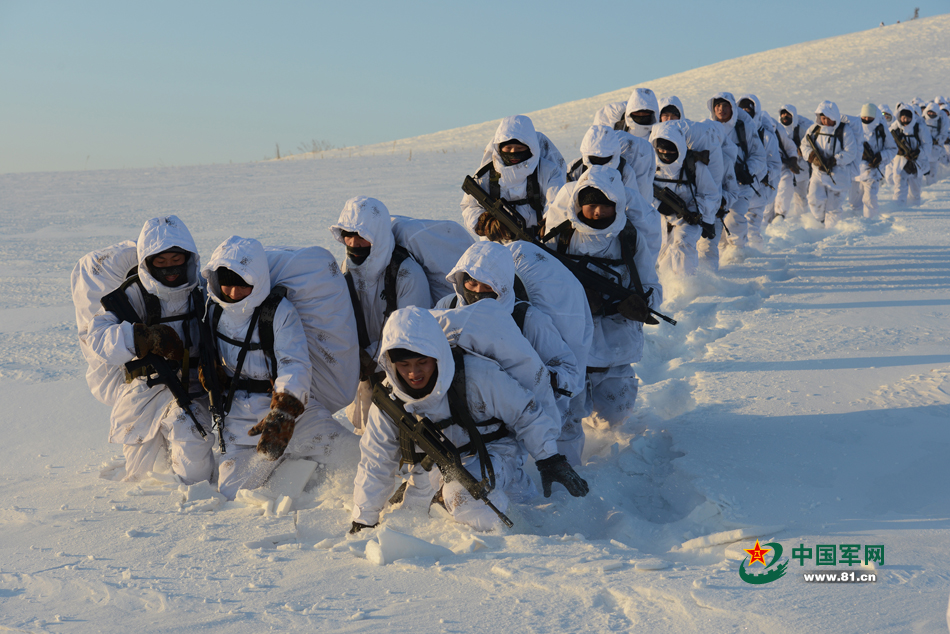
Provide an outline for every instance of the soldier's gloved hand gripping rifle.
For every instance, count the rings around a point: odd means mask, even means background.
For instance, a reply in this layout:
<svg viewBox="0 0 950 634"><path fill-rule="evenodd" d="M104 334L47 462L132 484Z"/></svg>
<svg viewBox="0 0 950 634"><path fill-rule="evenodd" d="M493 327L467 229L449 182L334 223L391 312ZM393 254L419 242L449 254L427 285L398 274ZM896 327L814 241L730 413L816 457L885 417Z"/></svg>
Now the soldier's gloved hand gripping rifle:
<svg viewBox="0 0 950 634"><path fill-rule="evenodd" d="M483 501L501 520L509 529L514 523L490 501L488 494L492 490L486 478L478 482L463 465L462 457L457 447L427 418L418 419L407 412L401 402L393 398L381 382L373 384L372 399L381 412L391 419L398 429L407 434L438 467L447 481L457 480L475 499Z"/></svg>
<svg viewBox="0 0 950 634"><path fill-rule="evenodd" d="M177 372L165 358L155 353L150 353L138 359L134 359L125 364L126 370L130 373L150 365L156 376L149 376L146 381L149 387L156 385L165 385L171 392L179 406L193 421L197 430L202 437L206 437L207 433L197 419L191 409L192 400L178 376ZM108 311L112 313L121 321L134 324L143 322L136 312L122 287L100 298L100 304Z"/></svg>
<svg viewBox="0 0 950 634"><path fill-rule="evenodd" d="M636 292L600 275L583 264L547 246L536 236L531 235L526 229L524 221L520 214L515 210L502 198L496 200L487 192L470 176L466 176L461 189L473 197L479 205L500 222L516 239L532 243L560 261L581 283L585 289L595 289L605 295L608 302L618 304ZM649 313L675 326L677 321L646 306Z"/></svg>
<svg viewBox="0 0 950 634"><path fill-rule="evenodd" d="M819 169L829 175L832 183L836 185L836 183L832 175L831 171L818 148L813 138L810 134L806 134L805 138L809 145L812 151L812 155L818 163Z"/></svg>

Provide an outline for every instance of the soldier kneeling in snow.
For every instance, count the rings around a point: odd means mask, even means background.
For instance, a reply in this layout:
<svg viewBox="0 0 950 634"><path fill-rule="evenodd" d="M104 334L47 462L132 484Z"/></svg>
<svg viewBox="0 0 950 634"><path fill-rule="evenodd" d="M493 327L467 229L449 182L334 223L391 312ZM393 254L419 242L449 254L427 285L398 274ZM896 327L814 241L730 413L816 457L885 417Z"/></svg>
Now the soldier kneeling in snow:
<svg viewBox="0 0 950 634"><path fill-rule="evenodd" d="M172 394L172 385L187 397L190 385L195 386L196 363L188 363L198 357L198 320L204 303L203 294L197 288L199 257L190 233L181 220L174 215L147 220L137 240L138 274L130 277L121 287L102 299L104 303L129 310L129 320L103 309L94 318L86 338L92 354L110 367L155 359L131 372L125 370L126 380L119 389L111 413L110 442L122 444L126 460L126 481L136 481L155 469L155 462L169 454L171 469L186 485L208 480L213 472L212 437L199 435L198 425L210 431L211 423L205 402L183 403ZM168 366L169 376L162 377L155 371L158 363Z"/></svg>
<svg viewBox="0 0 950 634"><path fill-rule="evenodd" d="M224 400L226 453L218 456L218 489L231 500L239 490L259 488L280 463L278 459L315 457L325 453L325 444L340 428L327 410L314 399L308 403L311 384L311 365L305 331L297 311L289 299L271 294L271 280L266 253L259 241L232 236L217 248L201 274L208 280L208 291L215 304L208 315L217 341L218 381L228 393ZM201 381L208 388L207 376Z"/></svg>
<svg viewBox="0 0 950 634"><path fill-rule="evenodd" d="M493 490L489 498L502 513L508 507L510 494L517 499L528 499L537 493L534 484L522 468L525 448L537 462L545 495L550 496L552 483L561 482L574 497L588 494L588 485L556 450L560 425L543 412L529 392L490 359L452 349L436 319L428 311L414 307L395 311L384 327L378 362L387 374L386 384L412 417L429 419L462 452L464 466L475 478L488 477ZM380 513L393 489L395 476L401 461L418 466L425 456L409 438L403 438L397 425L374 404L360 444L361 458L356 477L351 532L378 525ZM500 519L485 503L475 500L458 480L443 472L441 494L446 509L456 520L480 530L492 530ZM471 418L473 431L468 431L461 425Z"/></svg>

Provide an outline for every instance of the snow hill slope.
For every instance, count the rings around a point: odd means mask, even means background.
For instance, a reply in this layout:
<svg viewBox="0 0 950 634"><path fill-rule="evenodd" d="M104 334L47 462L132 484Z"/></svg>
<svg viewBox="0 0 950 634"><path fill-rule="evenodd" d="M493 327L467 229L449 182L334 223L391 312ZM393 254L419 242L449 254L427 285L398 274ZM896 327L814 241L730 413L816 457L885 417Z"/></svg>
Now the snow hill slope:
<svg viewBox="0 0 950 634"><path fill-rule="evenodd" d="M458 219L461 177L473 170L495 125L485 124L484 133L449 151L368 155L326 154L336 159L163 169L1 175L0 180L0 530L0 631L55 633L200 632L581 632L945 632L950 568L950 329L950 180L924 190L924 205L909 210L886 203L878 220L850 220L829 231L806 218L769 228L767 249L713 276L701 276L688 285L667 284L665 309L681 323L648 328L639 407L625 427L590 435L584 475L592 494L577 500L563 491L513 508L514 530L493 534L476 534L440 514L398 508L383 517L386 530L346 537L358 438L344 433L326 465L293 481L300 486L290 513L278 514L252 502L224 504L203 487L181 488L163 476L133 485L112 481L120 448L106 444L109 412L86 389L68 287L70 270L81 254L137 235L146 218L176 212L188 225L204 258L231 233L257 237L267 244L321 245L343 254L327 230L349 197L362 194L380 197L395 214ZM813 550L804 567L791 558L785 577L761 586L742 581L739 567L757 540L782 546L787 559L800 547ZM882 546L883 561L818 567L813 556L818 547ZM908 95L903 84L869 83L884 102L947 91L945 69ZM865 93L844 92L836 75L816 72L808 89L845 104L859 104ZM802 571L878 574L875 583L805 583ZM710 88L763 92L753 67L729 84L707 77ZM933 26L935 18L907 25L895 58ZM452 555L387 531L396 531L450 550ZM919 50L921 67L934 49Z"/></svg>
<svg viewBox="0 0 950 634"><path fill-rule="evenodd" d="M567 157L571 148L577 148L596 111L608 103L626 100L635 87L649 87L659 96L677 95L682 101L688 118L700 120L708 116L706 101L717 92L726 88L737 97L745 93L755 93L769 112L776 114L781 105L792 102L802 114L813 119L813 109L824 99L836 100L843 113L857 113L864 102L887 103L893 107L897 98L910 99L917 95L927 99L950 90L947 86L950 73L950 15L947 14L789 46L703 66L703 59L697 59L695 69L588 98L528 113L537 128L551 138ZM401 154L459 149L482 149L492 136L499 120L487 122L396 141L335 151L365 155L388 153ZM289 159L309 156L302 153Z"/></svg>

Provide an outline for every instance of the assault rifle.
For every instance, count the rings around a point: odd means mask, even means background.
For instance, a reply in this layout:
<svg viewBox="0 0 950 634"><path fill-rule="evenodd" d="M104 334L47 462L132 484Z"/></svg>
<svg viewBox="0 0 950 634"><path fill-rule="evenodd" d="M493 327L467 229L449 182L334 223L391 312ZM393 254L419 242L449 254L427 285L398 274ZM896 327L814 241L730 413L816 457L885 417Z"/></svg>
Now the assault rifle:
<svg viewBox="0 0 950 634"><path fill-rule="evenodd" d="M862 160L866 162L870 165L874 160L880 156L879 153L874 152L870 145L867 141L863 142L864 147L862 156ZM880 169L876 164L875 167L883 179L883 174Z"/></svg>
<svg viewBox="0 0 950 634"><path fill-rule="evenodd" d="M668 187L662 187L654 183L653 187L654 191L654 196L660 203L673 209L673 215L680 218L688 224L693 225L697 225L701 223L702 217L700 213L689 210L685 201L678 195Z"/></svg>
<svg viewBox="0 0 950 634"><path fill-rule="evenodd" d="M906 141L906 135L899 129L892 130L892 135L899 149L899 154L905 157L913 166L915 174L917 166L916 160L919 156L919 150L912 150Z"/></svg>
<svg viewBox="0 0 950 634"><path fill-rule="evenodd" d="M125 364L127 372L132 373L137 370L151 366L155 376L149 376L146 380L147 386L164 385L170 390L178 405L189 415L201 436L206 437L207 433L197 419L191 409L192 400L178 377L177 372L166 359L154 353L150 353L139 359L134 359ZM142 323L124 290L120 288L102 297L100 303L107 311L111 312L121 321L132 323Z"/></svg>
<svg viewBox="0 0 950 634"><path fill-rule="evenodd" d="M446 481L457 481L471 494L474 499L483 501L500 519L509 528L513 526L513 522L491 502L488 496L491 490L486 479L479 481L464 467L461 454L456 446L427 418L418 419L407 412L401 401L393 398L381 383L375 383L373 387L372 400L381 411L392 420L399 430L407 434L439 468Z"/></svg>
<svg viewBox="0 0 950 634"><path fill-rule="evenodd" d="M817 146L814 141L813 137L809 134L805 134L805 138L812 151L812 154L818 162L819 169L829 175L832 183L836 185L836 183L831 173L831 168L828 167Z"/></svg>
<svg viewBox="0 0 950 634"><path fill-rule="evenodd" d="M213 423L212 431L217 432L220 452L225 455L226 449L224 437L224 430L226 415L223 392L220 384L215 342L216 338L211 326L210 319L198 319L200 339L199 347L200 353L200 364L205 385L209 395L209 408Z"/></svg>
<svg viewBox="0 0 950 634"><path fill-rule="evenodd" d="M539 237L530 235L523 227L524 223L523 219L517 211L510 207L509 203L502 198L494 199L470 176L466 176L461 189L473 197L478 204L502 224L516 240L531 242L562 263L581 283L585 289L594 289L604 294L608 303L619 303L636 292L621 285L591 270L587 266L545 245ZM677 324L675 320L648 307L649 313L673 325ZM637 275L632 270L630 275Z"/></svg>

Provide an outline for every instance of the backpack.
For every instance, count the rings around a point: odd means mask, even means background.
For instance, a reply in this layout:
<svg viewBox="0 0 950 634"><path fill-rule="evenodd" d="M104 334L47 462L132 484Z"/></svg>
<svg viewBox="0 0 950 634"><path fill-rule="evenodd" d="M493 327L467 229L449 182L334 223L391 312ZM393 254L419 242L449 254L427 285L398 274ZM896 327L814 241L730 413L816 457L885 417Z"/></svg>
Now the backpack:
<svg viewBox="0 0 950 634"><path fill-rule="evenodd" d="M86 381L94 397L105 405L113 406L118 395L118 390L125 382L125 371L123 367L107 365L97 356L93 354L86 338L95 316L101 309L100 299L117 288L137 269L138 262L136 242L127 240L89 253L80 258L71 273L71 291L74 304L80 347L87 364Z"/></svg>
<svg viewBox="0 0 950 634"><path fill-rule="evenodd" d="M416 219L404 216L394 215L392 219L392 228L396 246L385 281L387 304L392 297L393 307L389 312L395 309L395 282L399 267L405 258L411 256L425 271L429 284L431 300L433 305L440 299L454 290L445 277L454 267L463 254L475 241L467 230L455 221L443 220Z"/></svg>

